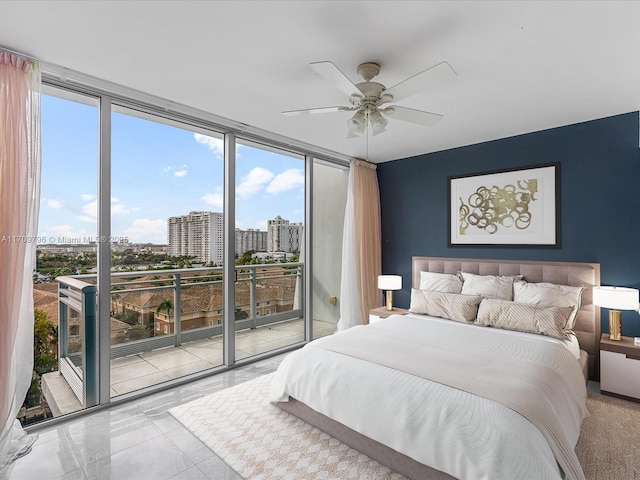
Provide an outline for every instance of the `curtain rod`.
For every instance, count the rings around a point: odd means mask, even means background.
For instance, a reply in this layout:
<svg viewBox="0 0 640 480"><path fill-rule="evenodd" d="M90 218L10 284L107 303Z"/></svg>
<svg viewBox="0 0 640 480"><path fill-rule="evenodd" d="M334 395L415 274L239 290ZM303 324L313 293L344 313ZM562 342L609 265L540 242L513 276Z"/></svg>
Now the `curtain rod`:
<svg viewBox="0 0 640 480"><path fill-rule="evenodd" d="M11 54L19 56L29 60L36 61L43 64L47 63L33 56L18 52L4 47L0 46L0 51Z"/></svg>

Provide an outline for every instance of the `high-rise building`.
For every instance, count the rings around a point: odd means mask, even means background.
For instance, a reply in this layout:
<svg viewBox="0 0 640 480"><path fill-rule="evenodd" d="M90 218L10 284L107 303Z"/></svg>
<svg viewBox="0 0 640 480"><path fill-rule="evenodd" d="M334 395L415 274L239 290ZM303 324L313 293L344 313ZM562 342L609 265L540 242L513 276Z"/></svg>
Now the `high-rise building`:
<svg viewBox="0 0 640 480"><path fill-rule="evenodd" d="M271 252L295 252L300 250L300 244L302 233L302 223L292 223L278 215L273 220L268 220L267 241L267 250Z"/></svg>
<svg viewBox="0 0 640 480"><path fill-rule="evenodd" d="M214 212L191 212L187 215L174 217L170 217L167 222L168 226L168 248L170 256L193 256L196 260L206 263L223 263L223 223L224 217L222 213Z"/></svg>
<svg viewBox="0 0 640 480"><path fill-rule="evenodd" d="M267 232L256 229L241 230L238 228L235 229L235 254L241 255L249 250L253 250L259 252L267 251Z"/></svg>

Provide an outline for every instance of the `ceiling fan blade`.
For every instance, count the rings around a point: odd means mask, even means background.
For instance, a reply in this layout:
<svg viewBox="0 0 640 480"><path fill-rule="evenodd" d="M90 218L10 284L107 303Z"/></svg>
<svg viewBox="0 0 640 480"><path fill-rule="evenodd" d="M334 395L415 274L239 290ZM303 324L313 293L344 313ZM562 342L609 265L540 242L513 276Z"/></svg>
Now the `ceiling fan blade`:
<svg viewBox="0 0 640 480"><path fill-rule="evenodd" d="M360 92L357 88L336 65L329 61L322 62L314 62L309 65L320 75L330 82L342 92L349 97L353 94L360 94Z"/></svg>
<svg viewBox="0 0 640 480"><path fill-rule="evenodd" d="M307 109L287 111L282 112L283 115L291 116L295 116L311 114L324 113L329 113L343 111L350 111L354 110L353 108L341 106L334 106L330 107L324 107Z"/></svg>
<svg viewBox="0 0 640 480"><path fill-rule="evenodd" d="M439 122L443 117L443 115L394 105L381 111L386 115L394 119L400 120L426 126L432 126Z"/></svg>
<svg viewBox="0 0 640 480"><path fill-rule="evenodd" d="M393 86L387 89L384 93L392 95L394 101L399 101L434 87L444 84L448 81L454 79L457 75L448 62L444 61Z"/></svg>

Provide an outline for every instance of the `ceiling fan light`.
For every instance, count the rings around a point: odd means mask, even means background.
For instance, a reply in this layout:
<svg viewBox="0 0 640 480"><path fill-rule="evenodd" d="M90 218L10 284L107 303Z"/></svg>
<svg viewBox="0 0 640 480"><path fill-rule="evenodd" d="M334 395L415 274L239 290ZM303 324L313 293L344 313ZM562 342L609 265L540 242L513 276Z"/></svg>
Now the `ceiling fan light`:
<svg viewBox="0 0 640 480"><path fill-rule="evenodd" d="M376 135L385 131L388 123L387 119L377 110L370 115L370 119L373 135Z"/></svg>
<svg viewBox="0 0 640 480"><path fill-rule="evenodd" d="M364 127L366 121L365 116L363 112L359 110L347 121L347 124L350 129L360 129Z"/></svg>
<svg viewBox="0 0 640 480"><path fill-rule="evenodd" d="M366 125L364 123L358 126L353 126L349 128L349 130L347 138L351 138L361 136L364 134L365 128Z"/></svg>

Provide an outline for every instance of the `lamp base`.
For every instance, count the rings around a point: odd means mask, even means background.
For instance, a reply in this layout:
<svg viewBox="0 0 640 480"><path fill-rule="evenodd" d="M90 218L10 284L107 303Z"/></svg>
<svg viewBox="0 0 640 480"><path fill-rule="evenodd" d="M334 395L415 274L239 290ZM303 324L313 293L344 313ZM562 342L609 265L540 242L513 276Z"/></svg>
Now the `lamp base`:
<svg viewBox="0 0 640 480"><path fill-rule="evenodd" d="M609 311L609 339L616 341L621 341L621 311L615 310L613 309Z"/></svg>
<svg viewBox="0 0 640 480"><path fill-rule="evenodd" d="M386 310L391 311L393 310L392 300L393 292L392 290L387 290L386 293Z"/></svg>

